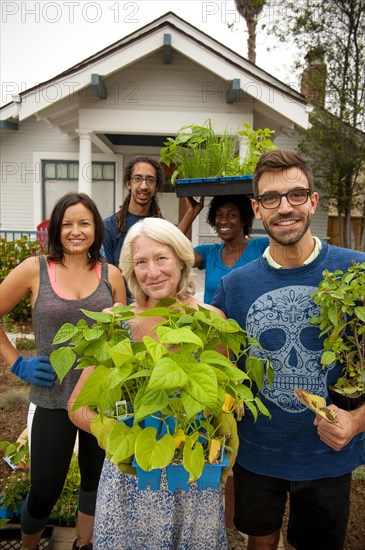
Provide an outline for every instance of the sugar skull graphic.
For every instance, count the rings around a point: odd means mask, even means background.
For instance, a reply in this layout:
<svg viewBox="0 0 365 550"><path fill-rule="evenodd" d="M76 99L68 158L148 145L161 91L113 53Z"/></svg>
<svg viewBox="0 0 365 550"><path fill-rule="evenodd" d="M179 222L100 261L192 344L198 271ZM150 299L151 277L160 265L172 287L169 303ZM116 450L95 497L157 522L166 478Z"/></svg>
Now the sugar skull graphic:
<svg viewBox="0 0 365 550"><path fill-rule="evenodd" d="M258 357L270 357L274 370L274 378L272 388L265 377L262 394L268 399L287 412L297 413L303 411L304 407L293 394L294 388L299 387L309 392L327 397L327 380L328 368L323 369L320 360L323 350L323 339L319 337L320 330L309 322L311 318L319 315L319 308L309 297L316 289L311 287L299 286L288 286L262 295L249 309L247 319L247 331L256 338L262 347L262 351L256 347L251 349L251 353Z"/></svg>

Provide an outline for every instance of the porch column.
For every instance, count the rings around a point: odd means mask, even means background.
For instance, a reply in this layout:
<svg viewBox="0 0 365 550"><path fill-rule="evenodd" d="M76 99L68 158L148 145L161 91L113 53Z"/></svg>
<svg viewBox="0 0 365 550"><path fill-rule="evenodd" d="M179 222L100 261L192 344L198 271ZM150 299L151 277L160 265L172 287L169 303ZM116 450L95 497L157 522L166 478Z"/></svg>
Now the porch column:
<svg viewBox="0 0 365 550"><path fill-rule="evenodd" d="M241 160L241 161L245 159L247 151L247 137L245 136L238 136L239 148L239 156Z"/></svg>
<svg viewBox="0 0 365 550"><path fill-rule="evenodd" d="M78 192L88 194L91 198L92 194L92 144L91 137L92 133L87 131L78 130L79 138L79 169Z"/></svg>

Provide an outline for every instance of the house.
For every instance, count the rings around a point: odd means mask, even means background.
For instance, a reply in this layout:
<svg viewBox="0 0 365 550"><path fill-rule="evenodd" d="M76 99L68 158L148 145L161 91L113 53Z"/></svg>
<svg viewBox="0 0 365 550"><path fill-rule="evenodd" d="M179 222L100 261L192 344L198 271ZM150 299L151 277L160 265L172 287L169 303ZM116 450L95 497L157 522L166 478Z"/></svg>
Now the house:
<svg viewBox="0 0 365 550"><path fill-rule="evenodd" d="M147 154L157 159L166 136L174 136L181 127L188 124L202 124L210 118L217 134L227 129L233 133L242 128L242 123L249 123L253 128L268 127L275 130L275 143L279 146L296 147L295 135L288 137L287 132L298 126L306 129L311 106L303 96L173 13L169 12L48 81L14 96L13 101L0 109L2 162L0 230L34 231L38 224L49 217L54 202L67 191L76 190L90 194L97 203L103 217L115 212L123 201L126 190L122 185L123 165L137 154ZM184 199L177 199L173 189L167 185L159 198L162 212L172 223L177 223L184 207ZM194 244L214 241L215 235L206 224L203 212L193 225L192 240ZM314 232L321 238L327 238L327 213L319 209L313 220ZM242 154L245 146L243 141L239 145Z"/></svg>

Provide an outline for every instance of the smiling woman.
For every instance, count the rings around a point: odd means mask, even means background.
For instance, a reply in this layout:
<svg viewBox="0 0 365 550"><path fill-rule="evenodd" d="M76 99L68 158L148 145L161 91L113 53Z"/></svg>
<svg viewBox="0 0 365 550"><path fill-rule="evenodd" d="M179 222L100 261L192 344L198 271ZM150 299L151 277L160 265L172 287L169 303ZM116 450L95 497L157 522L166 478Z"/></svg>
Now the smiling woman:
<svg viewBox="0 0 365 550"><path fill-rule="evenodd" d="M207 223L216 230L218 235L223 242L219 244L203 244L194 248L194 267L201 269L206 269L204 301L210 304L220 283L222 277L234 269L244 265L261 256L269 243L268 238L249 238L254 216L250 199L245 195L223 195L212 198L207 215ZM187 209L183 220L185 232L189 229L192 223L204 206L204 197L201 198L199 203L189 196Z"/></svg>
<svg viewBox="0 0 365 550"><path fill-rule="evenodd" d="M198 490L196 485L189 490L169 489L165 477L161 479L162 489L147 491L141 489L132 467L133 449L131 456L122 462L106 459L99 484L94 539L94 550L112 550L116 548L147 548L154 550L177 548L209 548L213 550L227 550L222 491L220 487L207 490ZM160 307L153 310L157 303L166 298L176 298L182 309L177 311L178 318L192 318L191 310L204 316L199 306L203 305L194 298L195 291L192 272L194 255L191 243L179 229L168 221L156 218L147 218L133 225L126 237L122 251L120 265L134 299L132 306L134 315L129 316L123 326L128 329L131 340L135 343L147 344L150 349L156 345L156 358L163 347L158 341L156 325L164 320ZM69 401L70 417L78 426L95 434L101 445L107 445L108 429L100 421L100 415L82 402L79 408L73 409L73 405L81 394L83 388L88 388L98 367L85 369ZM223 322L222 312L212 306L205 306L213 313ZM168 376L170 380L174 370L174 362L171 357ZM189 351L189 362L194 360L191 345ZM149 397L153 393L164 394L165 390L148 393ZM149 368L144 356L144 371ZM232 435L236 424L232 416L234 426L230 430ZM171 393L176 391L170 385ZM176 329L178 321L173 321ZM178 344L171 341L173 347ZM214 353L210 347L208 353Z"/></svg>
<svg viewBox="0 0 365 550"><path fill-rule="evenodd" d="M65 321L88 323L80 308L101 309L112 306L114 301L125 302L125 286L118 268L101 262L100 249L103 238L103 222L95 203L85 194L69 193L58 200L53 209L48 228L49 255L30 257L17 266L0 285L0 316L10 312L25 295L29 293L32 310L32 319L38 355L34 357L21 357L11 344L0 325L1 357L11 369L12 373L31 384L30 400L35 407L30 434L32 451L31 488L22 511L21 525L23 547L29 550L35 550L53 507L61 493L71 459L77 432L75 427L68 418L67 409L68 399L81 374L73 366L62 384L57 381L49 356L53 349L52 341L56 333ZM97 487L104 455L91 435L79 430L79 453L81 476L81 483L78 510L78 542L88 548L91 540ZM76 541L73 548L78 548Z"/></svg>

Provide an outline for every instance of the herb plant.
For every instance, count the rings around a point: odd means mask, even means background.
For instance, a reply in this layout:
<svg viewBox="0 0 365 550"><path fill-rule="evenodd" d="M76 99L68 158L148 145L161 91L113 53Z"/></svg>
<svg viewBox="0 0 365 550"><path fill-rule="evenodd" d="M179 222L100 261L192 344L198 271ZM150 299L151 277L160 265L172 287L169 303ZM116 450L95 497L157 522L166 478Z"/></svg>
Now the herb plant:
<svg viewBox="0 0 365 550"><path fill-rule="evenodd" d="M161 150L161 156L160 161L168 166L172 164L176 167L170 179L173 185L177 178L205 178L223 176L232 176L252 174L260 156L265 150L274 149L274 145L270 138L274 132L268 128L253 130L249 124L244 123L245 130L238 131L236 135L231 135L227 131L220 135L216 135L209 119L204 126L190 125L182 127L177 133L176 138L168 138ZM236 154L237 142L237 136L247 137L247 154L243 160Z"/></svg>

